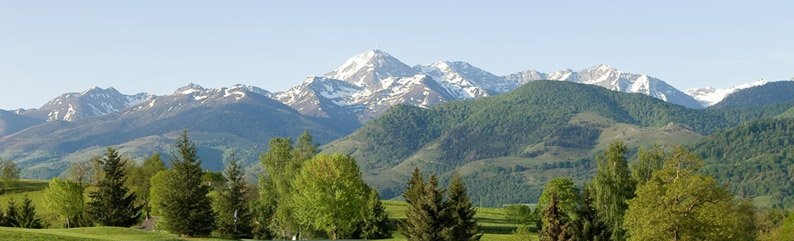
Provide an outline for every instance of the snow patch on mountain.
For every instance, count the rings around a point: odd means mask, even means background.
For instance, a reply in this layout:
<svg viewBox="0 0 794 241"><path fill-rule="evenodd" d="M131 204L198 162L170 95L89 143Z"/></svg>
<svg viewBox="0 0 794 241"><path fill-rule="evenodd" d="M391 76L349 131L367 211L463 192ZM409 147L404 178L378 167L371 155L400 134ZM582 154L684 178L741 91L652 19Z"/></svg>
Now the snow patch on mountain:
<svg viewBox="0 0 794 241"><path fill-rule="evenodd" d="M756 86L761 86L770 82L765 79L759 79L759 80L747 83L742 84L732 87L719 89L710 87L691 89L686 90L686 93L693 97L705 106L710 106L720 102L726 97L734 92Z"/></svg>

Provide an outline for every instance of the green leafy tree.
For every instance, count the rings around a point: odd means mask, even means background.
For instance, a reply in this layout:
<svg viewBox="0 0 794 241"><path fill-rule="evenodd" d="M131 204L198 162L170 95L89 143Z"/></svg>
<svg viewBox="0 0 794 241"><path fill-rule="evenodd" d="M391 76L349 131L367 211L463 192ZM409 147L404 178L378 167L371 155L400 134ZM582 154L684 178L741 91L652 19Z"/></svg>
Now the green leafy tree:
<svg viewBox="0 0 794 241"><path fill-rule="evenodd" d="M575 220L577 216L577 211L579 203L581 203L581 197L578 189L573 181L570 177L560 177L553 179L547 183L539 199L536 209L539 213L541 215L548 205L552 196L554 196L557 200L558 209L564 214L566 218L565 220ZM539 231L541 229L543 222L539 218L537 225Z"/></svg>
<svg viewBox="0 0 794 241"><path fill-rule="evenodd" d="M273 215L275 211L275 203L274 196L267 193L269 191L273 191L272 183L270 179L266 178L260 178L258 183L259 191L259 195L257 200L251 203L254 215L253 228L252 232L253 234L253 238L259 240L267 240L272 239L276 236L271 229L270 224L272 223Z"/></svg>
<svg viewBox="0 0 794 241"><path fill-rule="evenodd" d="M88 194L89 200L87 207L87 212L96 223L107 226L129 227L135 224L140 220L141 214L141 207L135 205L136 196L134 193L130 193L124 183L126 179L125 169L123 167L126 163L114 148L108 148L105 156L100 160L103 173L102 177L97 184L96 189Z"/></svg>
<svg viewBox="0 0 794 241"><path fill-rule="evenodd" d="M227 166L224 175L225 183L221 189L219 199L215 200L217 209L217 231L219 236L223 238L235 239L242 238L252 238L252 222L253 214L249 208L248 200L249 195L244 178L244 173L237 157L233 153L228 157Z"/></svg>
<svg viewBox="0 0 794 241"><path fill-rule="evenodd" d="M448 222L445 226L444 234L447 241L478 241L483 235L479 232L479 228L475 219L476 211L469 198L461 177L455 173L447 190L448 194L448 198L444 205L447 212L445 216L449 218Z"/></svg>
<svg viewBox="0 0 794 241"><path fill-rule="evenodd" d="M303 164L317 153L317 148L308 132L304 132L298 139L298 144L294 147L290 138L274 138L270 140L268 151L260 156L260 162L264 168L267 175L262 176L260 182L260 204L271 206L269 207L261 207L260 210L267 210L272 209L272 214L269 225L271 230L278 236L285 239L300 238L302 233L309 233L313 232L310 226L302 225L296 217L292 208L295 190L292 180L298 175Z"/></svg>
<svg viewBox="0 0 794 241"><path fill-rule="evenodd" d="M521 204L512 204L514 205L509 205L505 207L505 218L511 222L523 225L528 225L532 224L537 221L534 219L534 215L532 210L529 206Z"/></svg>
<svg viewBox="0 0 794 241"><path fill-rule="evenodd" d="M608 226L611 233L610 240L615 241L621 241L626 239L626 235L622 225L624 214L627 207L626 201L634 197L635 183L631 176L625 155L627 150L625 145L621 142L613 142L603 154L597 156L597 168L595 177L593 179L593 204L598 213L599 218Z"/></svg>
<svg viewBox="0 0 794 241"><path fill-rule="evenodd" d="M631 166L631 173L632 177L638 186L644 184L650 180L654 171L660 170L663 167L665 155L666 157L665 150L659 145L654 145L650 147L641 147L637 154L637 159Z"/></svg>
<svg viewBox="0 0 794 241"><path fill-rule="evenodd" d="M359 226L361 230L359 230L360 234L358 236L365 239L381 239L390 238L391 234L389 231L391 224L387 213L381 202L377 191L370 188L366 208L363 219Z"/></svg>
<svg viewBox="0 0 794 241"><path fill-rule="evenodd" d="M625 216L624 227L628 232L629 240L655 241L668 240L753 240L755 231L747 231L752 228L741 222L752 222L752 217L748 217L748 211L733 200L733 196L723 188L711 177L700 173L702 162L699 158L681 147L676 147L666 159L663 169L653 173L651 180L637 189L635 198L628 201L628 210Z"/></svg>
<svg viewBox="0 0 794 241"><path fill-rule="evenodd" d="M44 228L40 217L37 215L35 207L32 203L32 200L26 195L23 200L22 204L19 208L19 212L15 215L14 219L15 221L16 227L25 228L37 229Z"/></svg>
<svg viewBox="0 0 794 241"><path fill-rule="evenodd" d="M172 169L164 180L164 193L160 193L158 211L162 213L164 229L170 232L184 236L205 236L210 234L215 226L215 214L212 208L212 201L208 195L210 187L202 181L203 171L195 144L188 139L187 131L184 131L177 141L177 152L171 162Z"/></svg>
<svg viewBox="0 0 794 241"><path fill-rule="evenodd" d="M295 180L295 193L293 205L296 217L303 223L316 229L325 231L331 239L350 238L356 229L361 217L366 211L366 201L368 193L368 189L364 183L359 169L354 159L344 155L318 155L306 163Z"/></svg>
<svg viewBox="0 0 794 241"><path fill-rule="evenodd" d="M447 213L444 209L443 196L443 191L438 188L437 178L432 174L426 184L420 171L417 167L408 183L408 187L403 196L408 206L406 213L406 220L400 223L398 231L410 241L441 241L446 239L442 233L446 224L448 223L448 218L444 215Z"/></svg>
<svg viewBox="0 0 794 241"><path fill-rule="evenodd" d="M153 153L150 157L146 158L141 166L132 165L128 165L127 172L127 179L125 184L130 190L130 191L136 195L136 206L143 206L143 211L146 217L147 218L151 216L150 193L151 185L151 178L158 172L166 169L164 162L161 159L159 153Z"/></svg>
<svg viewBox="0 0 794 241"><path fill-rule="evenodd" d="M155 216L162 216L164 212L161 211L163 196L172 190L168 189L172 182L171 177L173 176L171 170L163 170L158 172L150 179L150 183L149 202L151 205L150 215Z"/></svg>
<svg viewBox="0 0 794 241"><path fill-rule="evenodd" d="M19 178L20 172L16 165L13 161L8 160L4 160L0 158L0 171L2 171L0 179L2 179L3 189L3 193L6 193L12 189L16 188Z"/></svg>
<svg viewBox="0 0 794 241"><path fill-rule="evenodd" d="M85 188L78 183L67 180L62 180L58 178L54 178L48 183L48 187L44 193L45 204L47 208L59 216L60 220L64 220L64 227L67 228L86 226L84 214L85 209L83 189Z"/></svg>

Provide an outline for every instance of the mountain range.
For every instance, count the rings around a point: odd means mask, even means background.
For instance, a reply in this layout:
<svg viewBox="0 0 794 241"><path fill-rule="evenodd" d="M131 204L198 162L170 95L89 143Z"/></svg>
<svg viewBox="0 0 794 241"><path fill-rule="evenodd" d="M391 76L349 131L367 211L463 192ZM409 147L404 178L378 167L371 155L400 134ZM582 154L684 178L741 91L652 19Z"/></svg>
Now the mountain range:
<svg viewBox="0 0 794 241"><path fill-rule="evenodd" d="M106 89L96 87L82 92L68 93L55 98L39 108L0 111L0 157L13 160L22 168L24 177L46 178L61 174L71 163L85 161L102 152L105 146L115 146L130 158L139 159L154 152L170 153L169 147L177 133L188 129L201 149L207 168L218 171L223 156L234 151L249 164L255 163L259 153L267 148L267 139L277 136L296 136L303 131L311 132L320 144L328 143L354 132L360 127L380 117L395 106L407 105L427 109L446 102L484 99L514 91L524 85L542 80L551 80L599 86L615 92L638 93L677 105L689 110L700 109L719 102L731 93L764 83L753 83L724 90L706 89L681 91L655 77L624 72L607 65L599 65L579 71L565 70L549 73L527 70L503 76L496 75L465 62L447 61L411 66L380 50L370 50L349 59L337 68L323 75L308 77L297 86L282 92L272 92L252 86L242 85L220 88L204 88L195 84L189 84L168 95L155 95L144 93L125 95L111 87ZM679 121L669 128L688 129L678 124L690 125Z"/></svg>

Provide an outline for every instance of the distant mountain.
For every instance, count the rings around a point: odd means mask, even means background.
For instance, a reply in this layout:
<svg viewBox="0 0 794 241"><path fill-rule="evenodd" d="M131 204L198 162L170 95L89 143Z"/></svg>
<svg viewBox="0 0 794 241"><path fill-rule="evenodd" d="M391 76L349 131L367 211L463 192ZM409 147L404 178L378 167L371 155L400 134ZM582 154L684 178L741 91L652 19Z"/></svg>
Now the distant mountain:
<svg viewBox="0 0 794 241"><path fill-rule="evenodd" d="M692 97L661 80L647 75L623 72L609 65L598 65L590 68L578 71L573 71L569 69L559 71L548 74L543 73L532 70L528 70L506 76L505 78L522 83L537 80L552 80L567 81L600 86L615 91L630 93L641 93L650 96L672 103L691 108L703 108L703 105Z"/></svg>
<svg viewBox="0 0 794 241"><path fill-rule="evenodd" d="M794 103L794 81L778 81L776 82L769 82L758 85L742 89L728 95L724 99L709 108L722 109L748 107L756 107L777 104L785 104Z"/></svg>
<svg viewBox="0 0 794 241"><path fill-rule="evenodd" d="M23 111L19 114L39 119L44 119L48 121L74 121L79 119L111 114L151 99L154 96L146 93L141 93L133 95L126 95L119 93L116 89L112 88L103 89L98 86L80 93L67 93L55 98L39 108L30 110Z"/></svg>
<svg viewBox="0 0 794 241"><path fill-rule="evenodd" d="M30 127L43 123L45 121L38 119L34 118L20 115L14 112L2 110L0 110L0 137L17 132Z"/></svg>
<svg viewBox="0 0 794 241"><path fill-rule="evenodd" d="M47 178L58 175L69 167L69 163L87 161L93 156L101 154L106 146L118 147L127 157L139 159L157 151L167 155L173 151L173 139L184 130L189 130L189 134L198 145L205 167L211 170L220 170L222 166L222 157L235 149L246 164L255 164L259 154L266 149L266 143L270 138L280 136L296 136L305 131L311 132L319 143L325 143L348 133L353 130L337 128L331 120L304 116L289 107L266 96L268 92L253 87L240 85L228 88L206 89L194 84L178 89L173 95L157 96L119 112L91 118L80 118L69 122L55 121L23 130L14 134L0 138L0 156L16 161L22 169L22 176L29 178Z"/></svg>
<svg viewBox="0 0 794 241"><path fill-rule="evenodd" d="M377 117L392 106L403 104L426 108L443 102L492 96L508 92L530 81L547 79L599 85L611 90L633 93L641 93L691 108L702 108L703 106L691 97L660 80L649 76L622 72L610 66L602 65L576 72L568 70L547 74L531 70L505 76L499 76L465 62L455 61L445 61L411 67L387 53L380 50L370 50L349 59L336 69L321 76L310 76L299 85L283 92L275 93L273 97L306 115L321 117L355 115L362 123Z"/></svg>
<svg viewBox="0 0 794 241"><path fill-rule="evenodd" d="M645 95L614 92L597 86L557 81L532 81L511 92L490 98L446 103L427 108L404 106L393 108L378 118L369 122L351 135L326 145L324 151L348 153L358 159L368 180L380 189L382 195L388 198L398 194L411 170L416 166L439 173L448 178L454 170L461 173L471 188L472 196L476 201L491 205L533 200L538 196L545 180L561 175L572 175L580 181L592 174L592 156L613 140L622 140L633 146L657 143L691 143L703 135L728 125L721 116L672 104ZM513 194L503 199L493 198L505 193Z"/></svg>
<svg viewBox="0 0 794 241"><path fill-rule="evenodd" d="M740 90L762 85L769 83L766 79L761 79L756 81L735 86L729 88L719 89L708 87L693 89L686 90L686 93L690 95L696 99L706 107L711 106L718 103L724 99L724 98L733 93Z"/></svg>

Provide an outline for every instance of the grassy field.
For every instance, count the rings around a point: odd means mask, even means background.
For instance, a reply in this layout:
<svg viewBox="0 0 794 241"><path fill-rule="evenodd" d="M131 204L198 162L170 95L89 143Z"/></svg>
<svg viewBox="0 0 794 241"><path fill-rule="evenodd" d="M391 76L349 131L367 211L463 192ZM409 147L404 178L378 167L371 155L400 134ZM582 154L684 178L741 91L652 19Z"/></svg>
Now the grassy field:
<svg viewBox="0 0 794 241"><path fill-rule="evenodd" d="M0 195L0 207L5 208L9 199L14 199L18 204L26 195L32 199L38 213L45 223L50 225L50 229L27 229L0 227L0 241L10 240L53 241L92 240L110 240L115 241L140 240L144 241L151 240L155 241L166 240L213 240L211 239L185 239L169 234L150 232L129 228L93 227L89 228L59 229L61 223L54 214L47 209L43 202L43 193L48 181L40 180L25 180L20 183L16 190ZM479 208L476 218L484 233L482 241L512 241L537 240L537 236L527 237L519 237L513 234L517 225L506 220L504 216L504 210L500 208ZM397 220L404 219L407 206L404 202L387 200L382 203L391 218ZM395 231L394 238L386 240L393 241L407 240Z"/></svg>

